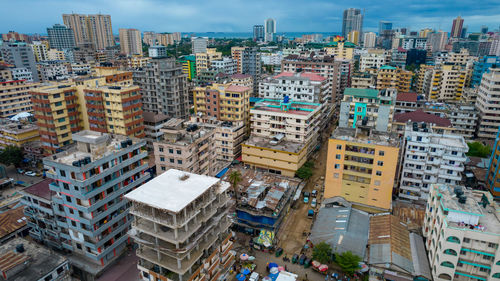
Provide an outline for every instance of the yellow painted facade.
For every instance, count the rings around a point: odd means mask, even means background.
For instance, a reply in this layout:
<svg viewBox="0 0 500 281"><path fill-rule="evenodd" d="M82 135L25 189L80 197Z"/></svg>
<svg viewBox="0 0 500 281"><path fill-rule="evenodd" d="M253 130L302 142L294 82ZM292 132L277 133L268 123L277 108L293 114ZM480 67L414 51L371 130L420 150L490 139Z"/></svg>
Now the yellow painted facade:
<svg viewBox="0 0 500 281"><path fill-rule="evenodd" d="M298 153L294 153L286 151L273 149L270 148L253 146L243 143L242 146L242 160L244 163L253 167L257 167L277 171L282 175L291 177L295 177L295 172L306 162L309 145L305 145Z"/></svg>
<svg viewBox="0 0 500 281"><path fill-rule="evenodd" d="M391 67L386 67L384 66L379 69L378 70L376 79L377 83L376 88L380 90L390 88L394 88L401 92L408 92L410 91L412 75L413 74L411 71L407 71L399 68Z"/></svg>
<svg viewBox="0 0 500 281"><path fill-rule="evenodd" d="M338 42L336 46L329 46L324 48L324 49L328 55L333 55L337 58L342 59L353 59L354 55L354 48L352 47L345 47L345 43L343 42ZM359 44L358 43L350 41L355 44ZM359 35L359 31L354 31L358 32Z"/></svg>
<svg viewBox="0 0 500 281"><path fill-rule="evenodd" d="M22 147L25 143L33 141L38 141L40 137L38 127L34 125L30 124L12 123L13 124L0 125L0 146L4 147L14 145L12 146Z"/></svg>
<svg viewBox="0 0 500 281"><path fill-rule="evenodd" d="M371 209L375 212L380 212L390 210L392 202L392 194L398 161L398 156L399 148L389 146L348 141L337 139L329 139L326 173L325 178L325 198L330 198L336 196L340 196L354 204L358 204L366 210Z"/></svg>
<svg viewBox="0 0 500 281"><path fill-rule="evenodd" d="M207 48L207 52L205 53L199 53L195 54L196 58L196 70L198 75L202 70L206 70L210 68L211 66L211 62L215 60L219 60L222 59L222 52L218 52L217 53L216 48Z"/></svg>

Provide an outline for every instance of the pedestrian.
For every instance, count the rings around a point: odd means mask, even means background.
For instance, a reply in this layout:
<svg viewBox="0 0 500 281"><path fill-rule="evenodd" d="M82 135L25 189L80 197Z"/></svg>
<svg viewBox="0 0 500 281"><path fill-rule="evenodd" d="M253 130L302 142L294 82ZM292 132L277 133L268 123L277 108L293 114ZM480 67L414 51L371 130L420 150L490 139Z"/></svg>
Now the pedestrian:
<svg viewBox="0 0 500 281"><path fill-rule="evenodd" d="M306 272L305 275L306 280L308 280L308 277Z"/></svg>

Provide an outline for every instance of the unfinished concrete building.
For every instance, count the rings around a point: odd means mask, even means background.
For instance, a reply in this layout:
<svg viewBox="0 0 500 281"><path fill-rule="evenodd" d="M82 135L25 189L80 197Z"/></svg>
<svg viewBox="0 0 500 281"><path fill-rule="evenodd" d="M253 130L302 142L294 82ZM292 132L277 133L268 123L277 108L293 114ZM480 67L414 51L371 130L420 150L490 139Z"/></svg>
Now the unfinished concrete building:
<svg viewBox="0 0 500 281"><path fill-rule="evenodd" d="M230 198L227 194L230 184L217 178L189 173L174 169L171 169L124 196L132 202L131 212L135 217L132 230L129 234L133 237L138 245L137 254L139 258L138 265L143 280L201 281L216 280L230 268L234 261L234 256L231 252L232 244L229 228L231 221L228 215Z"/></svg>

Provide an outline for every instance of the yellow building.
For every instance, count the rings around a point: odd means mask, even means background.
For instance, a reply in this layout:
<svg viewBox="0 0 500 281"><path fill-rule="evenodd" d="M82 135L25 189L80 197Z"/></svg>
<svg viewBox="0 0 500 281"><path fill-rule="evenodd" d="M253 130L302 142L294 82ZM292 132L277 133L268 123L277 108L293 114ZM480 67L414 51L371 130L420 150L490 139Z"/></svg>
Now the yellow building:
<svg viewBox="0 0 500 281"><path fill-rule="evenodd" d="M132 85L132 73L120 71L110 67L96 68L96 76L65 83L54 83L39 88L31 92L34 112L40 131L40 138L45 154L54 154L64 146L72 143L72 134L85 129L108 133L120 134L138 137L144 136L144 129L139 91L139 87Z"/></svg>
<svg viewBox="0 0 500 281"><path fill-rule="evenodd" d="M293 177L295 173L306 161L317 145L321 118L322 105L318 103L310 103L306 102L296 103L290 100L287 102L278 100L264 99L255 104L251 111L251 137L242 144L242 161L247 165L253 168L258 168L265 169L270 172L287 176Z"/></svg>
<svg viewBox="0 0 500 281"><path fill-rule="evenodd" d="M337 128L329 141L325 183L325 198L340 196L351 202L356 207L371 212L384 212L391 209L393 190L399 151L397 135L373 131L368 133L358 128Z"/></svg>
<svg viewBox="0 0 500 281"><path fill-rule="evenodd" d="M376 82L376 88L380 90L382 89L393 88L397 89L400 92L409 92L411 87L412 71L406 71L402 69L386 65L379 67L377 73Z"/></svg>
<svg viewBox="0 0 500 281"><path fill-rule="evenodd" d="M150 57L144 57L141 55L133 55L129 58L128 59L128 66L131 68L141 68L145 66L151 59Z"/></svg>
<svg viewBox="0 0 500 281"><path fill-rule="evenodd" d="M225 84L215 84L205 87L196 87L193 92L193 95L195 114L207 118L214 117L218 120L225 121L243 121L246 127L249 128L250 110L250 103L249 101L252 90L250 87L238 86L231 83Z"/></svg>
<svg viewBox="0 0 500 281"><path fill-rule="evenodd" d="M209 69L211 66L211 62L215 60L219 60L222 59L222 52L218 52L217 53L216 48L207 48L207 49L206 53L197 53L195 54L196 58L196 70L198 75L201 71Z"/></svg>
<svg viewBox="0 0 500 281"><path fill-rule="evenodd" d="M237 73L242 73L242 67L243 53L246 47L241 47L235 46L231 48L231 54L232 58L236 61L237 65Z"/></svg>
<svg viewBox="0 0 500 281"><path fill-rule="evenodd" d="M49 49L47 52L48 60L65 60L65 57L64 52L56 49Z"/></svg>
<svg viewBox="0 0 500 281"><path fill-rule="evenodd" d="M39 62L48 60L48 49L49 49L44 43L40 42L33 42L33 43L31 46L36 62Z"/></svg>
<svg viewBox="0 0 500 281"><path fill-rule="evenodd" d="M347 38L348 41L353 43L357 45L359 44L360 32L358 30L354 30L350 32L349 31Z"/></svg>
<svg viewBox="0 0 500 281"><path fill-rule="evenodd" d="M329 55L333 55L337 58L342 59L353 59L354 55L354 51L355 45L353 45L358 43L352 42L335 42L329 43L328 47L324 47L324 51ZM355 31L353 32L357 32L359 31Z"/></svg>
<svg viewBox="0 0 500 281"><path fill-rule="evenodd" d="M34 89L40 85L39 83L28 83L24 80L18 80L12 81L0 82L0 118L7 118L22 112L33 112L32 105L30 101L30 96L29 91Z"/></svg>
<svg viewBox="0 0 500 281"><path fill-rule="evenodd" d="M5 123L0 124L0 147L13 146L22 147L26 143L39 140L40 137L38 128L35 124L27 123L26 124L19 122L6 121Z"/></svg>
<svg viewBox="0 0 500 281"><path fill-rule="evenodd" d="M447 101L460 100L466 84L466 80L468 75L468 70L462 66L458 65L444 64L445 65L436 66L433 70L432 75L430 78L430 85L428 89L427 96L429 100L443 101Z"/></svg>

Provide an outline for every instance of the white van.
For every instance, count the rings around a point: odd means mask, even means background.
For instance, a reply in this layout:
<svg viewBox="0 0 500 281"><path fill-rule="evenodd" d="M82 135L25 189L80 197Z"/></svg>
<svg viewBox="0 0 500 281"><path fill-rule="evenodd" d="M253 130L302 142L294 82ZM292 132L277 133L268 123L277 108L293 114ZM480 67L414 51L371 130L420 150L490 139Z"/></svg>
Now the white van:
<svg viewBox="0 0 500 281"><path fill-rule="evenodd" d="M252 272L250 276L249 281L258 281L259 279L259 274L256 272Z"/></svg>

